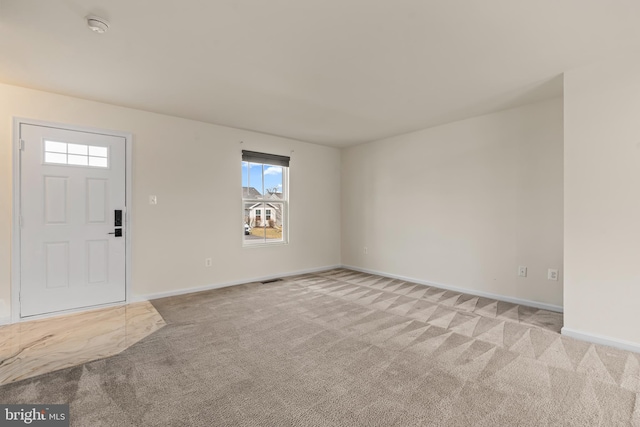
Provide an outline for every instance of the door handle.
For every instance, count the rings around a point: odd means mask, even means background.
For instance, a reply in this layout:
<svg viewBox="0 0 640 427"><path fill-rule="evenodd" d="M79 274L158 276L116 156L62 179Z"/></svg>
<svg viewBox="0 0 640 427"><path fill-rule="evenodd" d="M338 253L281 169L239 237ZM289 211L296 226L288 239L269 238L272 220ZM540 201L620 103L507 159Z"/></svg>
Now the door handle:
<svg viewBox="0 0 640 427"><path fill-rule="evenodd" d="M113 232L107 233L111 235L112 234L116 237L122 237L122 229L120 228L116 228Z"/></svg>

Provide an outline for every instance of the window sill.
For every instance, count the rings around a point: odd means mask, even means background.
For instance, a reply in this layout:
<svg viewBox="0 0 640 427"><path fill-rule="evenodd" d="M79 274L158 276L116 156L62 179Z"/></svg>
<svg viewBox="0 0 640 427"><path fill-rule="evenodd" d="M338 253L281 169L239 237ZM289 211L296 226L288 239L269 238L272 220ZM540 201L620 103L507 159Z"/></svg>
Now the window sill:
<svg viewBox="0 0 640 427"><path fill-rule="evenodd" d="M288 242L283 240L284 241L277 241L269 242L259 241L249 243L245 242L243 242L242 247L245 248L267 247L272 246L281 246L290 244Z"/></svg>

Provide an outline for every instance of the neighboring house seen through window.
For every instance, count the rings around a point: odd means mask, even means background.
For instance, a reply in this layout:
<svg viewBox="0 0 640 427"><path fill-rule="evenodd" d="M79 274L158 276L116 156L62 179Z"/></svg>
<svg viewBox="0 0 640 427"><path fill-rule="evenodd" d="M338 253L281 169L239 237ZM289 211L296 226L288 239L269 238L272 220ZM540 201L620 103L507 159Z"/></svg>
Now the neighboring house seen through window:
<svg viewBox="0 0 640 427"><path fill-rule="evenodd" d="M242 150L242 181L244 245L286 242L288 233L287 226L288 200L288 175L289 157Z"/></svg>

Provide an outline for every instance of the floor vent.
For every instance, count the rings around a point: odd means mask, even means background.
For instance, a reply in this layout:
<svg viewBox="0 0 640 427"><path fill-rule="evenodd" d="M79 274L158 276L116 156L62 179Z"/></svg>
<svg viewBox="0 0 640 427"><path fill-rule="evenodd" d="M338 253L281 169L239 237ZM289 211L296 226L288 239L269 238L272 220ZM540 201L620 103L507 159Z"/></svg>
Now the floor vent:
<svg viewBox="0 0 640 427"><path fill-rule="evenodd" d="M263 281L260 283L264 284L268 284L276 282L279 282L283 280L279 278L275 278L277 279L272 279Z"/></svg>

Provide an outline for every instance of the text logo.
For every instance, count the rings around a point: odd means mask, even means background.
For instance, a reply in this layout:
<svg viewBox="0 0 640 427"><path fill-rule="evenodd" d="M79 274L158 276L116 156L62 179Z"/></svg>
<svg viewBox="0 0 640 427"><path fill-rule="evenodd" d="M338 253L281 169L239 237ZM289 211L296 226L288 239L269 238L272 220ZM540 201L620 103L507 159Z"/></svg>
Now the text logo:
<svg viewBox="0 0 640 427"><path fill-rule="evenodd" d="M0 404L0 427L25 426L50 427L69 427L69 404L57 405L34 405L30 404L20 405L4 405Z"/></svg>

